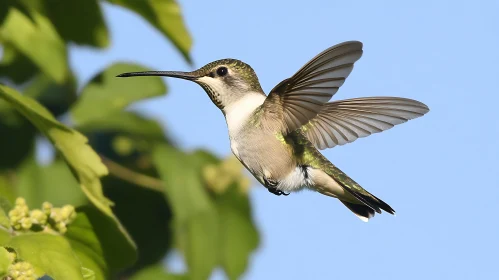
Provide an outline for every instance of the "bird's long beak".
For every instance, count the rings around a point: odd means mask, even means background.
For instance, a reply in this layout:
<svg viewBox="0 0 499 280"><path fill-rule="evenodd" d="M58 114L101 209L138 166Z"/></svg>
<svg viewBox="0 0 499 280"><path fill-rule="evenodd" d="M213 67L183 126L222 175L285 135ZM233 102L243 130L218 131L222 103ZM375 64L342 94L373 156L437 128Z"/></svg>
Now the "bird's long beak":
<svg viewBox="0 0 499 280"><path fill-rule="evenodd" d="M123 73L116 76L119 77L126 77L147 76L160 76L178 78L193 81L200 77L195 72L191 72L169 71L145 71L143 72L133 72Z"/></svg>

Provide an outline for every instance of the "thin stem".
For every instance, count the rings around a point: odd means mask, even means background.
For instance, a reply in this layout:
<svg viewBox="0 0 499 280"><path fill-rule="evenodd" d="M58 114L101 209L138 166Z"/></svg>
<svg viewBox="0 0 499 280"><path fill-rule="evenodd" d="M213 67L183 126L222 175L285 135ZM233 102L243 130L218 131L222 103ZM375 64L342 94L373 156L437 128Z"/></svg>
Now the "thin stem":
<svg viewBox="0 0 499 280"><path fill-rule="evenodd" d="M143 187L157 191L162 192L164 191L164 187L162 181L156 178L146 175L140 173L132 170L100 154L102 161L107 167L111 175L121 179Z"/></svg>

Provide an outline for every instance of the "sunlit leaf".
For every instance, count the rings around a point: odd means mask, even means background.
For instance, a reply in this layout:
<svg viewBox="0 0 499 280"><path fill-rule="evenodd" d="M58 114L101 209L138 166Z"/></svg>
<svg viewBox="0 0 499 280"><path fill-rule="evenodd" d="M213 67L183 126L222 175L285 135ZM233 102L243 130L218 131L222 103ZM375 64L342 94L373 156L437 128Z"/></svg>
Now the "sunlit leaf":
<svg viewBox="0 0 499 280"><path fill-rule="evenodd" d="M9 241L11 239L11 235L10 234L6 228L0 228L0 244L1 246L5 246Z"/></svg>
<svg viewBox="0 0 499 280"><path fill-rule="evenodd" d="M84 279L87 280L93 280L97 279L95 272L93 270L83 267L82 268L82 274Z"/></svg>
<svg viewBox="0 0 499 280"><path fill-rule="evenodd" d="M63 39L81 45L89 45L97 47L105 47L109 45L109 37L108 32L101 9L99 1L95 0L73 0L69 1L59 0L44 0L44 9L46 13Z"/></svg>
<svg viewBox="0 0 499 280"><path fill-rule="evenodd" d="M32 264L35 268L35 272L41 276L46 274L55 279L66 279L83 280L80 262L76 258L68 242L64 237L50 234L37 233L25 234L12 237L6 246L13 248L16 252L18 257Z"/></svg>
<svg viewBox="0 0 499 280"><path fill-rule="evenodd" d="M158 280L185 280L192 279L185 275L179 275L168 273L165 269L165 268L160 265L154 265L141 270L134 275L134 276L129 279L132 280L153 280L151 279Z"/></svg>
<svg viewBox="0 0 499 280"><path fill-rule="evenodd" d="M9 254L7 250L5 248L1 247L0 248L0 277L4 277L7 276L8 270L9 267L11 262L9 258Z"/></svg>
<svg viewBox="0 0 499 280"><path fill-rule="evenodd" d="M83 191L89 200L104 213L115 220L118 225L120 223L115 218L110 208L111 202L103 194L101 183L99 178L107 174L107 169L101 161L99 157L87 143L87 139L80 133L61 124L42 106L33 99L26 97L11 89L5 86L0 85L0 97L6 100L15 108L28 119L42 132L47 136L64 158L71 168L75 176L78 180ZM126 234L124 228L122 233Z"/></svg>
<svg viewBox="0 0 499 280"><path fill-rule="evenodd" d="M91 269L95 274L96 279L108 279L107 276L133 264L137 257L137 253L133 242L127 235L123 235L122 230L111 218L103 214L94 207L86 206L77 209L78 214L76 219L71 223L65 236L69 241L73 249L84 267Z"/></svg>
<svg viewBox="0 0 499 280"><path fill-rule="evenodd" d="M8 43L22 53L32 61L47 75L60 84L67 78L68 71L66 47L64 43L48 18L34 9L30 11L30 17L14 7L11 6L2 26L0 26L0 39Z"/></svg>
<svg viewBox="0 0 499 280"><path fill-rule="evenodd" d="M146 68L133 64L117 63L107 68L92 79L83 89L79 100L71 110L71 114L78 125L83 125L89 122L101 119L114 114L122 110L132 103L143 99L162 95L166 93L166 87L160 77L132 78L125 79L116 77L119 73L138 71L146 71Z"/></svg>
<svg viewBox="0 0 499 280"><path fill-rule="evenodd" d="M157 0L147 1L125 0L107 0L110 2L127 8L142 16L145 19L152 25L164 34L176 47L183 55L186 60L190 62L189 50L190 50L192 44L192 40L183 21L179 5L173 0Z"/></svg>
<svg viewBox="0 0 499 280"><path fill-rule="evenodd" d="M43 202L48 201L58 207L66 204L79 205L83 204L86 200L84 193L80 190L79 185L65 162L61 160L57 160L48 165L39 165L34 158L30 158L22 165L18 175L17 184L16 184L18 195L25 198L30 208L39 208Z"/></svg>

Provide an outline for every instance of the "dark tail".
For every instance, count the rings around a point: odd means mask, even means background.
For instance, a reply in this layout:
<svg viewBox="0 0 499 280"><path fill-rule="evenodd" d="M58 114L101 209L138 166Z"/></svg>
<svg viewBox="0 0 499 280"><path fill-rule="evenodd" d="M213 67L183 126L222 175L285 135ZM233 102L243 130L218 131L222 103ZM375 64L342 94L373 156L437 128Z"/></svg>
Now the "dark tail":
<svg viewBox="0 0 499 280"><path fill-rule="evenodd" d="M368 206L361 204L356 204L340 200L344 205L348 208L358 217L363 221L366 222L371 218L375 216L375 211L371 208Z"/></svg>
<svg viewBox="0 0 499 280"><path fill-rule="evenodd" d="M380 199L370 193L366 190L361 187L361 186L335 166L331 166L327 171L327 172L336 182L340 184L342 188L358 200L359 204L342 201L348 208L358 216L368 219L374 216L375 212L379 213L383 210L391 214L395 214L395 211L386 203Z"/></svg>

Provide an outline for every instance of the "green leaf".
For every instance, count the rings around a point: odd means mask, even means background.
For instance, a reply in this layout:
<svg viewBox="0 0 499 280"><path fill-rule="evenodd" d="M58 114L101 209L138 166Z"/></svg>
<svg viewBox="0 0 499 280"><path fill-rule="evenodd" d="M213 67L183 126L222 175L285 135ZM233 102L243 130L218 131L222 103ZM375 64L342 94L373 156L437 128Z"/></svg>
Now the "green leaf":
<svg viewBox="0 0 499 280"><path fill-rule="evenodd" d="M57 82L62 83L66 78L68 73L67 56L66 47L49 19L45 16L33 9L30 12L29 16L11 6L3 24L0 28L0 39L8 43L31 60L48 76Z"/></svg>
<svg viewBox="0 0 499 280"><path fill-rule="evenodd" d="M6 246L14 249L17 253L18 257L32 264L35 268L35 272L41 276L45 274L55 279L66 279L83 280L80 263L76 258L68 242L64 237L56 235L40 233L33 233L31 234L25 234L12 237Z"/></svg>
<svg viewBox="0 0 499 280"><path fill-rule="evenodd" d="M0 245L3 246L4 246L10 241L11 237L11 236L7 229L1 228L0 229Z"/></svg>
<svg viewBox="0 0 499 280"><path fill-rule="evenodd" d="M9 104L0 98L0 135L7 135L10 137L0 137L0 164L0 170L10 170L15 168L25 160L25 158L29 156L33 153L34 149L36 130L31 123L14 110L13 110Z"/></svg>
<svg viewBox="0 0 499 280"><path fill-rule="evenodd" d="M11 263L10 259L9 258L9 253L5 248L1 247L0 247L0 277L4 277L7 276L8 272L8 269Z"/></svg>
<svg viewBox="0 0 499 280"><path fill-rule="evenodd" d="M135 78L131 79L117 78L116 75L124 72L145 71L149 69L133 64L118 63L112 65L92 79L90 83L83 88L80 98L71 111L72 116L78 125L82 125L92 121L104 118L109 115L112 115L122 110L133 102L144 99L165 94L166 88L160 77L149 77L145 80L144 78Z"/></svg>
<svg viewBox="0 0 499 280"><path fill-rule="evenodd" d="M172 226L172 215L170 207L167 203L165 197L159 192L144 188L112 176L107 176L103 181L106 191L106 195L114 201L116 205L113 207L113 211L130 234L137 246L139 254L137 261L131 269L134 271L142 267L154 264L161 261L164 257L167 251L171 246L173 237ZM130 163L127 168L135 168ZM133 204L129 199L133 197Z"/></svg>
<svg viewBox="0 0 499 280"><path fill-rule="evenodd" d="M55 82L44 74L40 74L35 77L23 91L24 95L28 96L35 99L48 109L53 114L57 116L67 112L68 108L77 100L76 87L75 79L69 78L62 84L53 83Z"/></svg>
<svg viewBox="0 0 499 280"><path fill-rule="evenodd" d="M96 275L94 271L90 269L83 267L82 268L82 274L84 279L87 280L94 280L96 279Z"/></svg>
<svg viewBox="0 0 499 280"><path fill-rule="evenodd" d="M10 79L13 83L20 84L26 82L36 74L38 70L35 64L31 60L21 53L14 47L9 44L5 43L2 44L3 50L3 56L0 62L0 77L6 77Z"/></svg>
<svg viewBox="0 0 499 280"><path fill-rule="evenodd" d="M165 268L158 264L158 265L151 266L141 270L134 275L134 276L129 279L132 280L185 280L191 279L184 275L179 275L168 273L165 269Z"/></svg>
<svg viewBox="0 0 499 280"><path fill-rule="evenodd" d="M153 160L159 173L161 178L165 183L165 191L167 199L172 206L175 219L178 223L182 224L190 218L200 213L213 210L213 206L203 185L197 169L193 165L193 158L170 146L164 145L158 145L153 152Z"/></svg>
<svg viewBox="0 0 499 280"><path fill-rule="evenodd" d="M6 212L10 211L11 205L15 200L16 198L15 190L13 185L12 182L14 178L13 174L7 172L4 174L0 174L0 208L1 208Z"/></svg>
<svg viewBox="0 0 499 280"><path fill-rule="evenodd" d="M106 118L93 119L84 123L76 128L84 133L99 132L118 132L125 133L131 136L143 139L157 140L161 141L165 139L165 135L161 126L157 121L138 115L137 113L125 111L121 111L104 117Z"/></svg>
<svg viewBox="0 0 499 280"><path fill-rule="evenodd" d="M98 47L105 47L109 45L109 36L100 5L98 0L73 0L69 1L57 0L44 0L44 9L62 38L67 41L73 42L80 45L88 45Z"/></svg>
<svg viewBox="0 0 499 280"><path fill-rule="evenodd" d="M164 34L175 46L182 54L187 61L191 63L191 59L189 55L189 51L192 45L192 40L183 21L179 5L173 0L138 1L134 0L107 0L111 3L125 7L133 11L141 16L145 19L152 25Z"/></svg>
<svg viewBox="0 0 499 280"><path fill-rule="evenodd" d="M104 213L109 216L115 218L110 207L112 203L103 194L101 183L99 178L107 174L107 169L101 161L99 157L87 143L87 139L80 133L61 124L42 106L34 100L28 97L23 96L14 90L0 84L0 97L5 99L16 109L28 119L42 132L47 136L64 158L71 168L73 173L77 178L84 193L91 202Z"/></svg>
<svg viewBox="0 0 499 280"><path fill-rule="evenodd" d="M214 268L218 265L219 241L218 217L216 211L207 211L190 218L184 225L179 225L178 227L179 245L184 254L189 271L189 278L194 280L201 279L208 279Z"/></svg>
<svg viewBox="0 0 499 280"><path fill-rule="evenodd" d="M81 205L86 202L85 194L80 190L79 185L65 162L61 160L56 160L48 165L39 165L34 158L30 158L22 165L18 175L18 180L17 184L18 195L25 198L30 208L40 208L43 202L48 201L58 207L66 204L77 205Z"/></svg>
<svg viewBox="0 0 499 280"><path fill-rule="evenodd" d="M91 269L95 274L96 279L108 279L107 276L133 264L138 256L133 241L126 235L123 232L119 225L115 223L113 219L105 215L94 207L88 206L77 208L78 216L69 226L65 236L69 241L73 249L84 267Z"/></svg>
<svg viewBox="0 0 499 280"><path fill-rule="evenodd" d="M252 218L249 200L247 195L239 191L237 185L234 185L223 194L217 198L217 207L219 215L220 228L221 264L230 279L238 279L246 269L251 253L258 247L259 239L258 233Z"/></svg>
<svg viewBox="0 0 499 280"><path fill-rule="evenodd" d="M10 219L8 217L8 212L6 211L2 208L0 208L0 226L6 229L9 229L10 227ZM0 199L3 199L1 196Z"/></svg>

